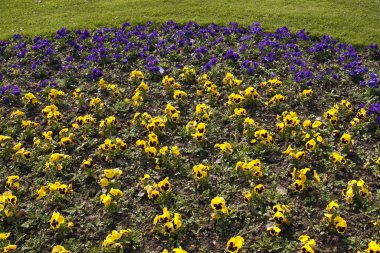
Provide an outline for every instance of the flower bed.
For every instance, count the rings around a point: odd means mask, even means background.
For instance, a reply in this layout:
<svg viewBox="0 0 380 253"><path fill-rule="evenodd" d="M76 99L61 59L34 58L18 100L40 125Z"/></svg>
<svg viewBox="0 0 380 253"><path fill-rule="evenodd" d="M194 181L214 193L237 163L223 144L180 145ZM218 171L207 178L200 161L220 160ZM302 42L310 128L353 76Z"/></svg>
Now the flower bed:
<svg viewBox="0 0 380 253"><path fill-rule="evenodd" d="M0 200L0 245L6 253L15 250L22 252L216 252L349 252L379 250L379 187L380 165L379 51L377 45L371 45L361 52L328 36L313 39L303 30L292 34L285 26L272 33L264 33L257 22L244 29L234 23L222 28L214 24L202 28L192 21L183 27L171 21L162 25L148 24L135 26L126 23L120 28L101 28L93 32L86 30L70 31L62 27L53 38L36 37L31 40L15 34L12 41L0 41L1 122L0 149L2 181Z"/></svg>

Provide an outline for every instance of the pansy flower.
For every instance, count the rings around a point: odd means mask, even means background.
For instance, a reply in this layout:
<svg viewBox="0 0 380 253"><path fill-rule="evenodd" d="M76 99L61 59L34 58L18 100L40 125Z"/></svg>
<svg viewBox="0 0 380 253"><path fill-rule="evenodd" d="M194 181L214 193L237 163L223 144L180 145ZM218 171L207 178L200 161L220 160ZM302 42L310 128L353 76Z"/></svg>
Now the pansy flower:
<svg viewBox="0 0 380 253"><path fill-rule="evenodd" d="M70 253L72 252L68 250L64 247L60 245L55 245L57 246L54 246L51 253Z"/></svg>
<svg viewBox="0 0 380 253"><path fill-rule="evenodd" d="M226 248L227 252L232 253L237 253L243 246L244 242L244 238L240 236L235 236L237 237L233 237L228 240Z"/></svg>
<svg viewBox="0 0 380 253"><path fill-rule="evenodd" d="M166 207L163 209L163 213L160 215L155 216L154 221L153 219L153 224L161 223L165 223L170 221L171 219L171 214Z"/></svg>
<svg viewBox="0 0 380 253"><path fill-rule="evenodd" d="M81 88L76 88L72 93L72 95L71 95L73 99L77 100L84 99L84 92L83 94Z"/></svg>
<svg viewBox="0 0 380 253"><path fill-rule="evenodd" d="M145 149L145 153L146 153L151 157L155 157L157 154L157 149L154 147L146 147Z"/></svg>
<svg viewBox="0 0 380 253"><path fill-rule="evenodd" d="M130 80L136 80L136 79L140 81L144 79L144 75L142 71L136 70L134 70L130 72Z"/></svg>
<svg viewBox="0 0 380 253"><path fill-rule="evenodd" d="M103 108L105 107L105 105L102 101L101 98L97 97L96 98L92 98L89 103L89 105L92 109Z"/></svg>
<svg viewBox="0 0 380 253"><path fill-rule="evenodd" d="M69 136L61 138L60 142L62 146L67 146L72 144L73 133L70 133Z"/></svg>
<svg viewBox="0 0 380 253"><path fill-rule="evenodd" d="M272 144L274 143L272 135L266 130L264 129L260 129L256 131L255 130L254 136L256 139L251 140L251 143L256 143L257 141L261 143L262 144L268 144L268 143Z"/></svg>
<svg viewBox="0 0 380 253"><path fill-rule="evenodd" d="M182 156L182 155L178 147L179 146L173 146L171 147L169 152L176 157L177 157L181 158Z"/></svg>
<svg viewBox="0 0 380 253"><path fill-rule="evenodd" d="M233 103L236 104L238 104L245 101L245 97L239 94L233 93L231 93L228 98L228 103L227 101L226 105L229 105Z"/></svg>
<svg viewBox="0 0 380 253"><path fill-rule="evenodd" d="M163 79L162 82L166 88L181 88L181 85L178 84L173 77L170 77L166 75Z"/></svg>
<svg viewBox="0 0 380 253"><path fill-rule="evenodd" d="M38 99L36 98L34 94L29 92L30 93L26 93L23 97L23 101L24 99L25 104L29 104L36 105L39 103Z"/></svg>
<svg viewBox="0 0 380 253"><path fill-rule="evenodd" d="M284 223L287 223L287 220L284 214L284 213L277 211L273 216L273 218L277 225L280 225Z"/></svg>
<svg viewBox="0 0 380 253"><path fill-rule="evenodd" d="M339 208L339 204L337 202L333 201L332 201L326 206L326 210L329 211L333 210L335 208Z"/></svg>
<svg viewBox="0 0 380 253"><path fill-rule="evenodd" d="M105 90L103 89L107 89L107 82L102 78L101 78L98 83L100 89Z"/></svg>
<svg viewBox="0 0 380 253"><path fill-rule="evenodd" d="M178 248L174 248L173 251L175 253L188 253L188 252L180 247Z"/></svg>
<svg viewBox="0 0 380 253"><path fill-rule="evenodd" d="M100 202L106 207L107 207L111 204L112 200L112 197L110 193L106 194L102 194L100 197Z"/></svg>
<svg viewBox="0 0 380 253"><path fill-rule="evenodd" d="M169 179L167 176L166 178L158 183L158 187L163 191L166 191L170 189L171 187L171 183L170 185Z"/></svg>
<svg viewBox="0 0 380 253"><path fill-rule="evenodd" d="M233 153L233 149L231 144L230 143L225 141L226 142L224 142L220 144L216 144L215 143L214 148L218 148L219 149L221 153L227 153L231 154Z"/></svg>
<svg viewBox="0 0 380 253"><path fill-rule="evenodd" d="M268 233L272 236L278 236L280 234L281 230L278 226L275 226L267 228Z"/></svg>
<svg viewBox="0 0 380 253"><path fill-rule="evenodd" d="M65 218L58 212L53 212L53 214L50 220L50 227L54 229L55 230L59 229L60 226L65 222Z"/></svg>
<svg viewBox="0 0 380 253"><path fill-rule="evenodd" d="M51 89L48 95L48 99L50 102L54 102L58 96L62 96L66 94L63 91L55 89Z"/></svg>
<svg viewBox="0 0 380 253"><path fill-rule="evenodd" d="M301 248L300 252L303 253L314 253L314 247L316 246L316 242L313 238L312 240L308 235L302 235L297 239L304 245Z"/></svg>
<svg viewBox="0 0 380 253"><path fill-rule="evenodd" d="M83 164L81 165L88 169L92 167L93 166L93 162L92 158L88 158L88 159L83 160L81 164Z"/></svg>
<svg viewBox="0 0 380 253"><path fill-rule="evenodd" d="M218 197L213 198L211 202L211 208L216 211L219 212L221 212L225 214L228 213L228 208L227 208L225 199L222 197L216 196Z"/></svg>
<svg viewBox="0 0 380 253"><path fill-rule="evenodd" d="M18 189L20 188L20 184L19 179L21 178L17 175L12 175L7 177L6 185L9 187L11 187L17 190Z"/></svg>
<svg viewBox="0 0 380 253"><path fill-rule="evenodd" d="M118 138L116 138L116 145L121 151L125 151L127 149L127 145L122 139Z"/></svg>
<svg viewBox="0 0 380 253"><path fill-rule="evenodd" d="M148 197L150 199L156 200L160 196L160 192L156 189L158 187L157 184L152 184L154 185L148 185L143 188L147 191Z"/></svg>
<svg viewBox="0 0 380 253"><path fill-rule="evenodd" d="M357 118L360 120L364 120L367 116L366 110L363 108L361 108L357 113Z"/></svg>
<svg viewBox="0 0 380 253"><path fill-rule="evenodd" d="M10 119L12 119L16 117L23 116L25 113L17 109L18 110L13 111L9 116Z"/></svg>
<svg viewBox="0 0 380 253"><path fill-rule="evenodd" d="M256 99L260 98L260 96L257 90L255 90L257 89L253 87L249 87L244 90L244 94L245 98Z"/></svg>
<svg viewBox="0 0 380 253"><path fill-rule="evenodd" d="M109 179L118 178L122 175L122 170L118 169L120 168L117 168L113 169L107 169L103 170L104 175Z"/></svg>
<svg viewBox="0 0 380 253"><path fill-rule="evenodd" d="M265 189L264 185L260 184L257 185L253 187L255 188L253 189L256 194L259 195L263 193Z"/></svg>
<svg viewBox="0 0 380 253"><path fill-rule="evenodd" d="M281 103L285 101L285 96L281 94L276 94L267 102L265 102L265 105L269 106L267 105L277 104Z"/></svg>
<svg viewBox="0 0 380 253"><path fill-rule="evenodd" d="M106 238L102 243L102 247L106 248L121 249L122 249L122 246L118 241L124 237L128 236L132 231L131 229L124 229L117 231L118 230L114 230L106 236Z"/></svg>
<svg viewBox="0 0 380 253"><path fill-rule="evenodd" d="M193 168L193 175L194 175L196 179L200 180L206 178L208 174L209 166L207 166L203 164L197 164L199 165L194 165Z"/></svg>
<svg viewBox="0 0 380 253"><path fill-rule="evenodd" d="M40 125L38 122L34 122L30 120L22 120L22 127L36 127ZM1 143L1 138L0 141Z"/></svg>
<svg viewBox="0 0 380 253"><path fill-rule="evenodd" d="M159 144L158 140L158 136L153 132L151 132L148 137L149 138L148 143L149 146L155 147Z"/></svg>
<svg viewBox="0 0 380 253"><path fill-rule="evenodd" d="M245 191L243 194L243 199L244 203L249 203L252 198L252 194L251 191Z"/></svg>
<svg viewBox="0 0 380 253"><path fill-rule="evenodd" d="M123 196L123 192L121 190L113 188L111 188L109 192L110 194L111 195L115 197L119 197Z"/></svg>
<svg viewBox="0 0 380 253"><path fill-rule="evenodd" d="M351 135L347 133L345 133L341 136L340 140L341 144L345 146L346 146L352 143Z"/></svg>
<svg viewBox="0 0 380 253"><path fill-rule="evenodd" d="M145 140L137 140L136 142L136 146L141 149L145 150L145 149L147 146L147 144Z"/></svg>
<svg viewBox="0 0 380 253"><path fill-rule="evenodd" d="M352 109L352 104L348 101L343 99L342 101L341 99L341 104L345 109L350 110Z"/></svg>
<svg viewBox="0 0 380 253"><path fill-rule="evenodd" d="M226 74L222 82L224 83L222 84L232 85L234 79L234 75L233 74L228 72L227 74L226 72Z"/></svg>
<svg viewBox="0 0 380 253"><path fill-rule="evenodd" d="M306 141L305 148L310 151L315 149L316 147L316 141L313 139L309 140L307 143Z"/></svg>
<svg viewBox="0 0 380 253"><path fill-rule="evenodd" d="M2 196L0 194L0 203L3 210L5 208L4 204L9 204L13 206L16 206L17 204L17 200L18 200L17 196L13 195L11 191L5 191Z"/></svg>
<svg viewBox="0 0 380 253"><path fill-rule="evenodd" d="M356 117L354 117L350 122L350 127L352 128L359 124L360 123L360 119Z"/></svg>
<svg viewBox="0 0 380 253"><path fill-rule="evenodd" d="M3 252L6 253L15 251L17 249L17 245L11 244L9 245L8 245L3 248Z"/></svg>
<svg viewBox="0 0 380 253"><path fill-rule="evenodd" d="M339 216L335 218L334 221L335 226L338 233L343 234L346 232L347 228L347 224L345 220Z"/></svg>
<svg viewBox="0 0 380 253"><path fill-rule="evenodd" d="M313 94L313 90L311 89L307 89L303 90L301 94L303 94L301 95L307 98L310 98L312 95Z"/></svg>
<svg viewBox="0 0 380 253"><path fill-rule="evenodd" d="M234 110L234 114L229 117L246 117L247 115L246 109L242 108L235 108Z"/></svg>
<svg viewBox="0 0 380 253"><path fill-rule="evenodd" d="M179 100L187 96L187 93L183 91L179 90L175 90L173 95L173 99L178 100Z"/></svg>
<svg viewBox="0 0 380 253"><path fill-rule="evenodd" d="M10 235L10 233L0 233L0 240L6 240Z"/></svg>
<svg viewBox="0 0 380 253"><path fill-rule="evenodd" d="M367 252L368 253L379 253L380 251L380 243L378 243L375 241L370 241L368 245Z"/></svg>
<svg viewBox="0 0 380 253"><path fill-rule="evenodd" d="M333 162L333 163L346 164L347 162L347 161L343 156L336 152L332 152L329 157L329 160Z"/></svg>

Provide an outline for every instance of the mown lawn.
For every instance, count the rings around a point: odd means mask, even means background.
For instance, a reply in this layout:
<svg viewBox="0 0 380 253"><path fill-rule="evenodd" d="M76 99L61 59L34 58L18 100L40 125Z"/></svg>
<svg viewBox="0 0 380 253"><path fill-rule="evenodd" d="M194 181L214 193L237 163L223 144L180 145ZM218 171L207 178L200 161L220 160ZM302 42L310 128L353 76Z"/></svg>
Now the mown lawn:
<svg viewBox="0 0 380 253"><path fill-rule="evenodd" d="M40 0L28 1L24 0L10 1L2 0L0 6L2 16L0 20L0 39L10 38L15 32L33 36L39 34L52 33L62 27L67 27L71 29L82 28L94 28L102 25L113 26L119 26L124 22L129 21L133 23L144 23L149 20L162 23L170 19L180 23L185 23L190 20L195 20L201 24L206 24L213 22L224 25L231 21L236 21L243 25L248 25L255 21L261 22L264 29L268 31L272 31L282 26L286 26L293 31L304 28L316 35L326 34L331 35L345 42L351 43L357 46L365 46L372 42L380 43L380 1L376 0L328 1L324 0L318 1L303 0L289 1L270 0L266 1L222 0L201 1L197 0L182 1L168 0L132 0L111 0L107 1L95 0L78 1L74 0Z"/></svg>

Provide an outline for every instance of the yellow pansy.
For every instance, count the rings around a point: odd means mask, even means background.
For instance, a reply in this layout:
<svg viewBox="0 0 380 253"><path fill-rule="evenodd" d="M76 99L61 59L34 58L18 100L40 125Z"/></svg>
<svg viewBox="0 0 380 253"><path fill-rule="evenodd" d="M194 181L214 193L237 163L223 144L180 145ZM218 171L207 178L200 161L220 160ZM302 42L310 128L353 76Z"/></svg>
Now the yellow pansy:
<svg viewBox="0 0 380 253"><path fill-rule="evenodd" d="M10 235L10 233L0 233L0 240L4 240L8 238Z"/></svg>
<svg viewBox="0 0 380 253"><path fill-rule="evenodd" d="M275 226L273 227L271 227L267 228L267 232L268 231L270 235L274 236L278 236L281 231L281 229L279 227Z"/></svg>
<svg viewBox="0 0 380 253"><path fill-rule="evenodd" d="M211 208L216 211L220 211L224 213L226 213L228 212L228 208L227 208L225 199L222 197L220 197L216 196L218 197L213 198L211 202Z"/></svg>
<svg viewBox="0 0 380 253"><path fill-rule="evenodd" d="M106 207L107 207L111 204L112 200L112 198L110 194L109 193L107 194L102 194L100 197L100 202Z"/></svg>
<svg viewBox="0 0 380 253"><path fill-rule="evenodd" d="M5 247L4 246L3 252L6 253L15 251L17 249L17 245L9 245Z"/></svg>
<svg viewBox="0 0 380 253"><path fill-rule="evenodd" d="M51 228L54 228L52 229L57 230L60 226L60 225L64 223L65 221L64 217L58 212L53 212L53 214L50 220L50 224Z"/></svg>
<svg viewBox="0 0 380 253"><path fill-rule="evenodd" d="M120 197L123 196L123 192L121 190L113 188L111 188L109 192L112 196L116 197Z"/></svg>
<svg viewBox="0 0 380 253"><path fill-rule="evenodd" d="M237 237L233 237L227 242L227 246L226 248L227 252L232 253L237 253L243 246L244 242L244 238L240 236L235 236Z"/></svg>

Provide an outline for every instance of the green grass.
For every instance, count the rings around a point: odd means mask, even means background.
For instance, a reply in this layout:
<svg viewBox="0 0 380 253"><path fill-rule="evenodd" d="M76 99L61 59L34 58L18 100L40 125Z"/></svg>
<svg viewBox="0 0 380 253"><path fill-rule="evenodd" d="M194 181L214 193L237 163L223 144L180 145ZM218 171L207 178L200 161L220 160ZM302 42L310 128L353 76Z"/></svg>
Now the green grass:
<svg viewBox="0 0 380 253"><path fill-rule="evenodd" d="M171 19L182 24L192 19L204 25L213 22L223 25L231 21L235 21L246 26L254 21L260 22L265 30L272 31L285 25L294 31L304 28L316 35L326 34L331 35L345 42L360 46L367 45L372 42L380 43L380 0L374 0L321 0L317 1L311 0L269 0L263 1L247 0L209 0L205 1L193 0L180 1L172 0L91 0L18 0L12 1L0 0L0 10L2 14L0 21L0 39L8 39L15 33L20 33L32 36L39 34L51 34L63 26L71 29L84 28L94 28L102 25L113 26L119 26L124 22L129 21L133 23L144 23L149 20L161 23Z"/></svg>

